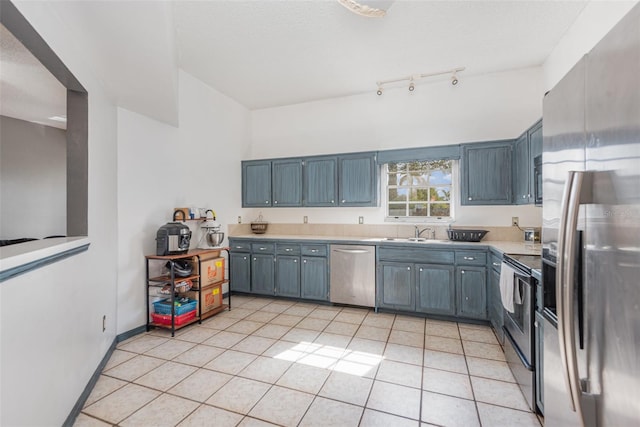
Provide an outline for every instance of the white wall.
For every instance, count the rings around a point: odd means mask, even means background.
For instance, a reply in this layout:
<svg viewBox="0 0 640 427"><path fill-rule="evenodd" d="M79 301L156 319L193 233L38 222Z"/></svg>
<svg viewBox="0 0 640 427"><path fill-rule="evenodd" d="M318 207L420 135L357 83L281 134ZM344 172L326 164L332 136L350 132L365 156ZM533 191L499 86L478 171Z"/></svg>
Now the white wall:
<svg viewBox="0 0 640 427"><path fill-rule="evenodd" d="M542 116L542 70L538 67L498 73L468 77L460 76L460 83L455 87L442 81L417 85L414 92L410 93L404 88L386 89L382 96L377 96L374 90L366 94L282 107L252 111L251 140L251 159L335 153L453 144L468 142L515 138ZM382 223L384 219L384 207L379 208L265 209L261 212L267 221L302 223L302 215L308 215L311 223L356 223L358 216L364 215L366 223ZM541 222L541 209L532 206L516 207L461 207L456 206L456 224L465 225L510 226L511 216L519 216L522 225L539 226ZM260 211L255 209L244 209L239 212L245 222L253 220Z"/></svg>
<svg viewBox="0 0 640 427"><path fill-rule="evenodd" d="M226 232L226 226L236 213L236 207L240 205L240 160L247 155L248 145L249 113L247 109L182 71L179 77L179 116L180 127L176 128L123 109L118 109L118 215L119 225L118 272L118 333L126 332L146 323L144 292L145 268L145 254L156 254L155 238L158 228L172 219L174 207L205 207L213 209ZM193 232L192 247L196 247L201 234L196 220L188 224Z"/></svg>
<svg viewBox="0 0 640 427"><path fill-rule="evenodd" d="M0 239L33 238L42 238L53 235L66 235L66 134L65 130L0 115Z"/></svg>
<svg viewBox="0 0 640 427"><path fill-rule="evenodd" d="M574 23L548 57L543 65L544 75L544 85L545 91L551 89L577 62L580 58L591 50L620 20L638 1L590 1Z"/></svg>
<svg viewBox="0 0 640 427"><path fill-rule="evenodd" d="M66 31L64 21L44 2L13 1L19 9L89 92L89 197L88 214L90 247L87 252L3 282L0 287L0 371L1 378L0 425L61 425L64 421L115 337L116 327L117 237L116 182L116 111L114 105L108 101L83 52L77 50L73 39ZM102 332L102 315L107 317L107 330Z"/></svg>

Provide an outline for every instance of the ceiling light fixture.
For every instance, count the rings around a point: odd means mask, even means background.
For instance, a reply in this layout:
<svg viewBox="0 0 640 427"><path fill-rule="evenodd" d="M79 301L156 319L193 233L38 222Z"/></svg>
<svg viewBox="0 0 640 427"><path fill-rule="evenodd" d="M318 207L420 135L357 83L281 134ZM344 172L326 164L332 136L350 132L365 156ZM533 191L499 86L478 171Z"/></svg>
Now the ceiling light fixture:
<svg viewBox="0 0 640 427"><path fill-rule="evenodd" d="M381 18L385 16L388 8L392 5L395 0L361 0L357 1L353 0L338 0L339 3L352 12L362 16L374 18Z"/></svg>
<svg viewBox="0 0 640 427"><path fill-rule="evenodd" d="M455 86L459 81L457 75L457 73L464 71L466 67L459 67L448 70L436 72L414 75L409 76L400 78L381 81L376 82L377 86L377 94L382 95L383 90L383 86L391 84L405 81L409 81L409 85L408 90L412 93L415 89L415 81L418 80L431 77L448 74L451 74L451 84Z"/></svg>

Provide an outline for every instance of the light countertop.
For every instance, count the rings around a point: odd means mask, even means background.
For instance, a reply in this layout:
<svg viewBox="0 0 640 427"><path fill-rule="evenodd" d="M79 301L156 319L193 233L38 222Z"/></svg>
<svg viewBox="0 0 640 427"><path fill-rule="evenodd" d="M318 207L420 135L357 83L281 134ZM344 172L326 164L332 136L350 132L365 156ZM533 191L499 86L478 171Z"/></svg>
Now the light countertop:
<svg viewBox="0 0 640 427"><path fill-rule="evenodd" d="M465 242L445 240L429 240L417 242L412 242L405 239L398 239L390 240L384 238L349 236L325 236L303 235L265 234L260 235L254 234L242 234L228 237L231 239L250 239L286 240L288 241L295 240L349 243L358 244L380 244L403 245L428 246L431 248L440 246L454 249L457 247L465 247L492 248L503 253L523 255L541 255L541 245L528 242L518 241L498 241L484 240L480 242Z"/></svg>

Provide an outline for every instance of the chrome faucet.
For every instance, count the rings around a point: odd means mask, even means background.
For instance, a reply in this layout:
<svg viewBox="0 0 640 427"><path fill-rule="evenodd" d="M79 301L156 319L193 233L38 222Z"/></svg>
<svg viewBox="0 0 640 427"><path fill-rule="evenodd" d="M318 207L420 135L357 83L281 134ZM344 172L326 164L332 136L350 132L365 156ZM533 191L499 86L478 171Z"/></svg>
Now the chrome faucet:
<svg viewBox="0 0 640 427"><path fill-rule="evenodd" d="M434 239L435 239L435 231L428 227L421 230L420 230L418 226L414 226L414 237L416 238L420 238L421 234L426 231L431 231L431 238Z"/></svg>

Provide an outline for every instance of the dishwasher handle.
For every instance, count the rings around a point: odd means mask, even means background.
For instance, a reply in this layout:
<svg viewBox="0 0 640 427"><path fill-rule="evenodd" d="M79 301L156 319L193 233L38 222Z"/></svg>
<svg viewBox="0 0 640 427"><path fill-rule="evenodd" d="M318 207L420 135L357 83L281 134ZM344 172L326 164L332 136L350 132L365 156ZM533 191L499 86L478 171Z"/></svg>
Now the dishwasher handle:
<svg viewBox="0 0 640 427"><path fill-rule="evenodd" d="M370 251L369 250L357 249L340 249L334 248L333 251L336 252L351 254L357 254L370 253Z"/></svg>

